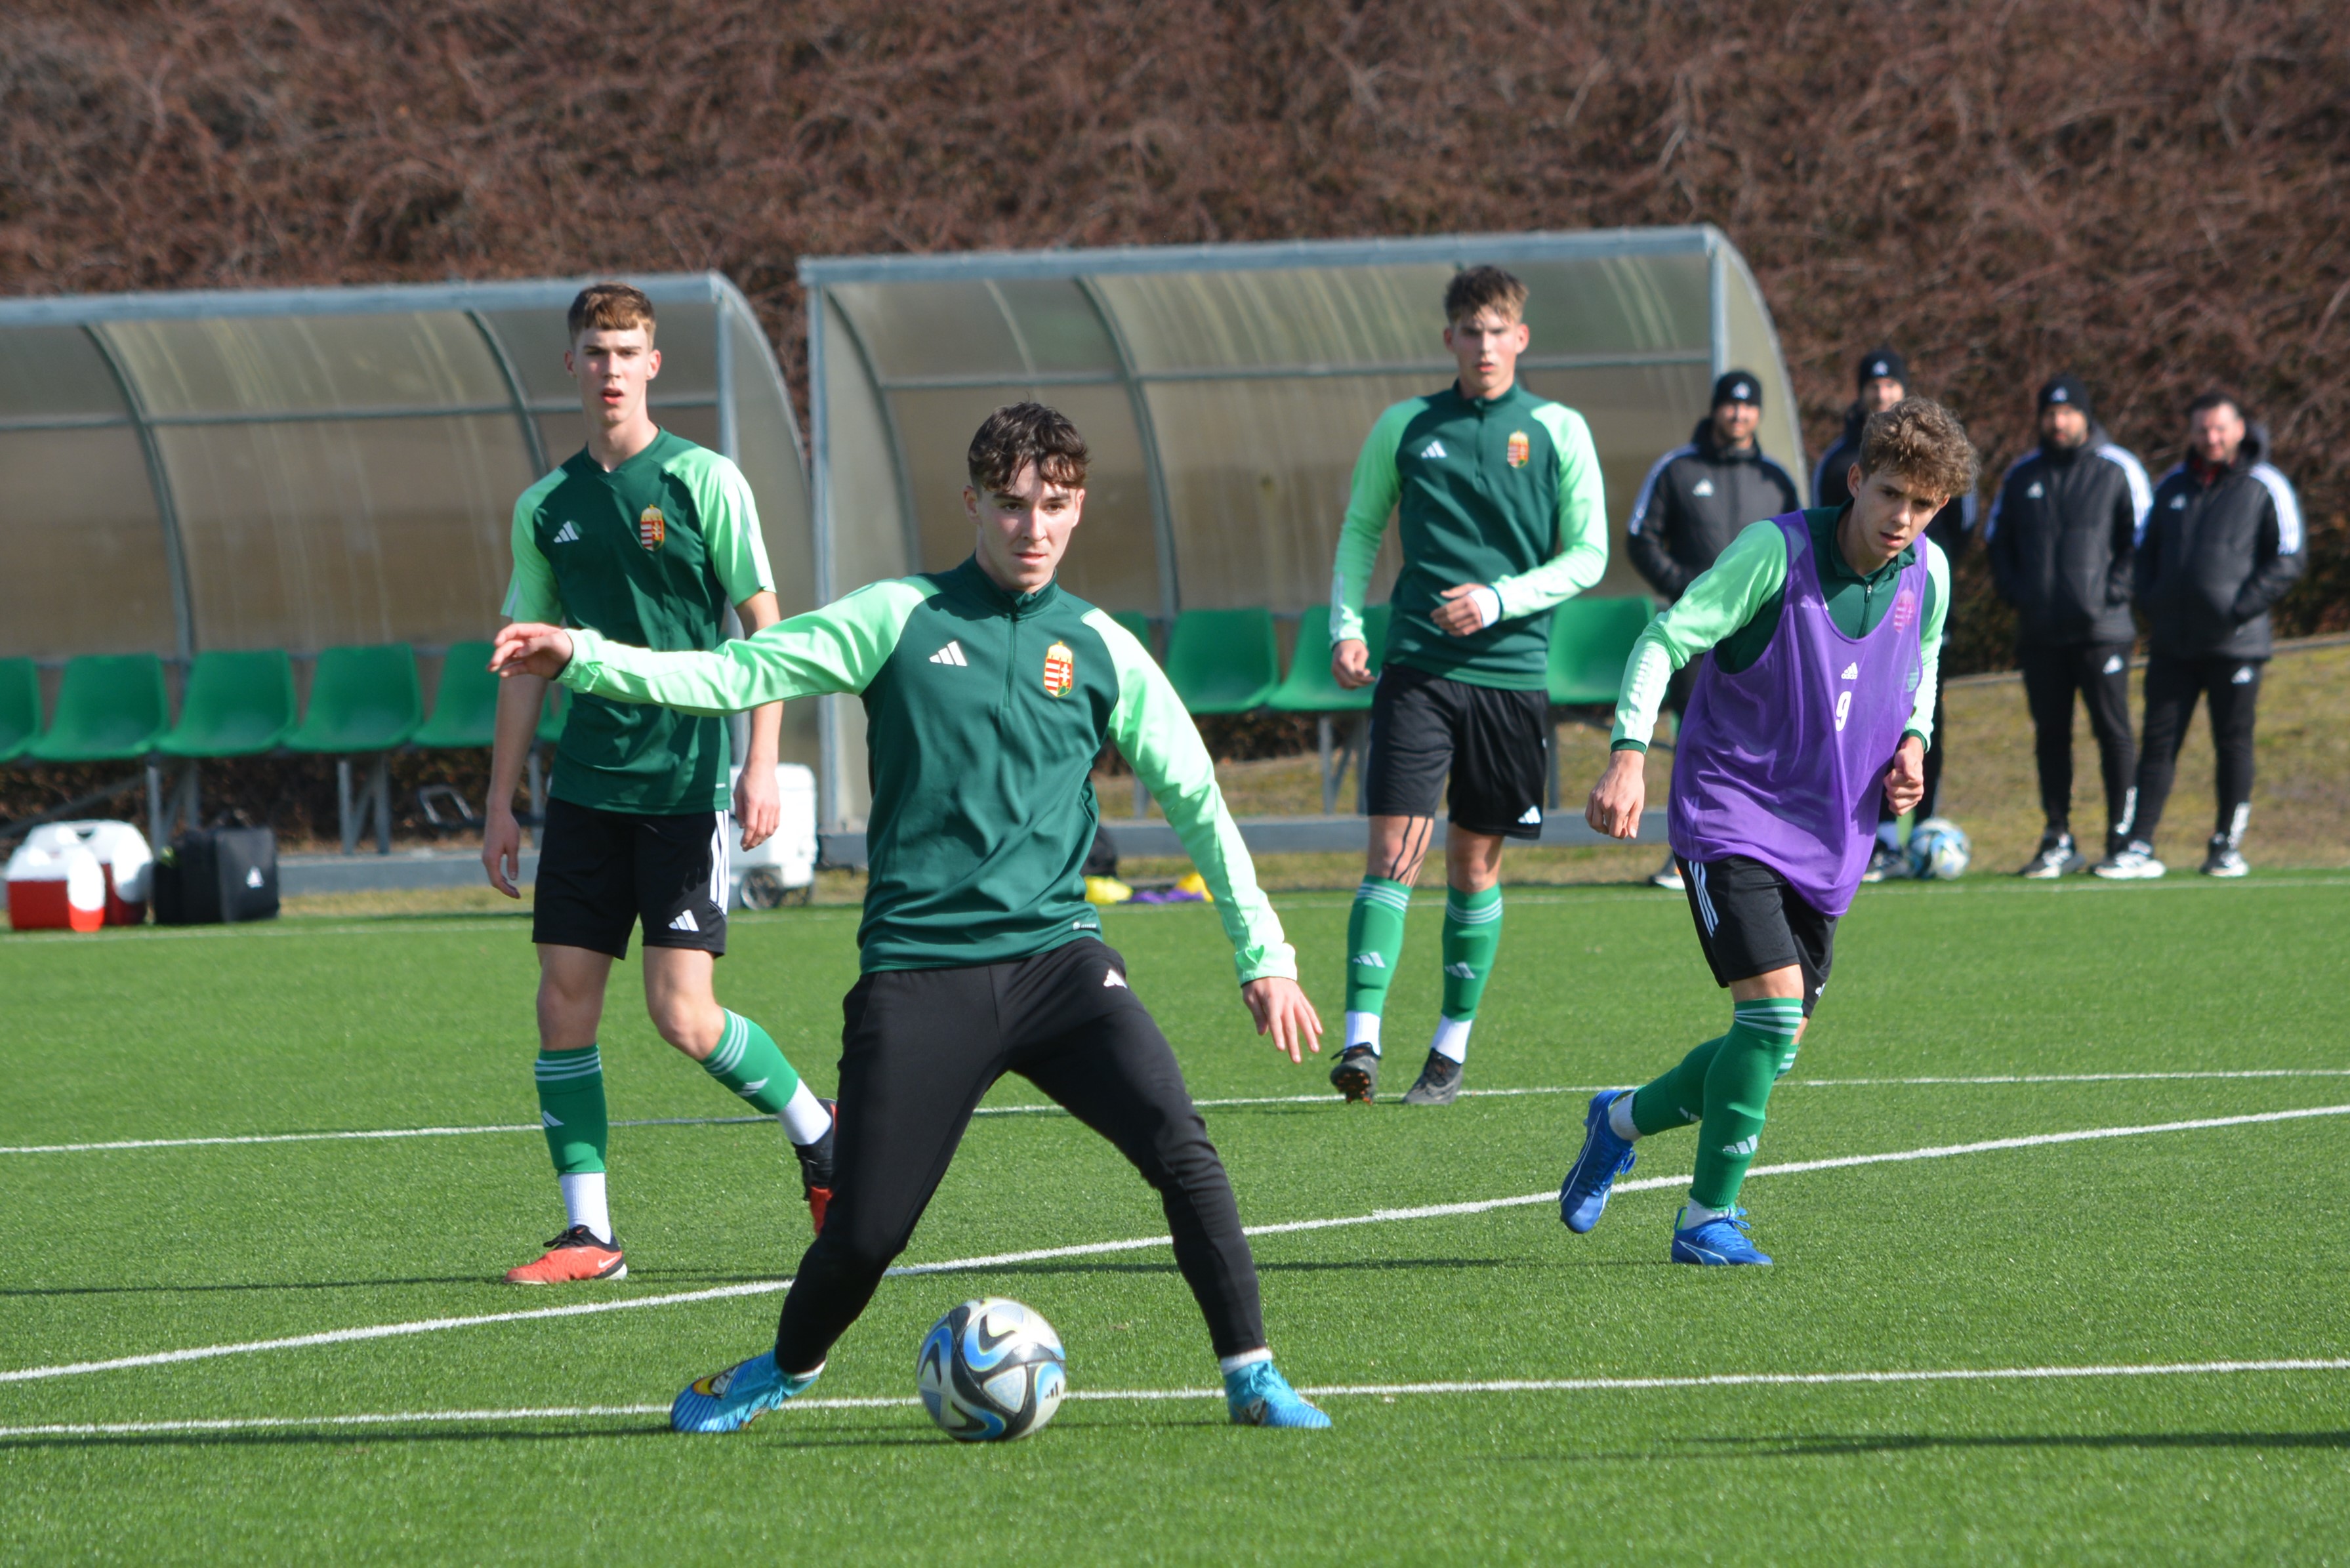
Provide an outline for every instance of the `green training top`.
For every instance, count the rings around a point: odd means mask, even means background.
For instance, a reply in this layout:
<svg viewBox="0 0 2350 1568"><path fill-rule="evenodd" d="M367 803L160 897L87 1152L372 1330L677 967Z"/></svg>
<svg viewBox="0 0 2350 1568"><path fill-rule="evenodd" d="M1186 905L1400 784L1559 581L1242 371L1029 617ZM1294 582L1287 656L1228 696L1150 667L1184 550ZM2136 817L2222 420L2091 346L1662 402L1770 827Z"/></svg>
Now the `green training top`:
<svg viewBox="0 0 2350 1568"><path fill-rule="evenodd" d="M872 584L827 606L707 653L649 652L582 629L561 680L574 691L626 702L658 702L686 712L716 713L825 693L860 693L866 709L872 803L867 835L868 886L859 933L862 967L868 971L972 966L1022 959L1099 932L1098 913L1084 899L1083 871L1099 815L1089 774L1106 739L1114 742L1153 794L1212 893L1243 982L1265 976L1295 977L1295 959L1221 794L1211 759L1173 687L1140 644L1108 615L1053 585L1017 597L998 587L972 559L951 571Z"/></svg>
<svg viewBox="0 0 2350 1568"><path fill-rule="evenodd" d="M1462 397L1457 386L1394 405L1380 416L1360 452L1336 553L1331 603L1331 640L1362 638L1368 582L1390 512L1397 514L1403 563L1394 593L1385 659L1487 688L1539 690L1546 688L1551 608L1598 582L1607 565L1607 541L1602 475L1588 428L1578 412L1529 393L1519 384L1486 401ZM1430 618L1445 589L1462 584L1489 586L1500 600L1500 619L1463 638L1442 633Z"/></svg>
<svg viewBox="0 0 2350 1568"><path fill-rule="evenodd" d="M660 649L712 649L721 644L725 609L775 587L752 493L738 468L725 457L663 430L647 448L608 472L584 449L525 493L516 503L511 528L515 568L503 610L508 618L595 630L622 642ZM572 703L558 746L548 794L578 805L637 815L671 815L727 809L730 742L724 722L588 697Z"/></svg>
<svg viewBox="0 0 2350 1568"><path fill-rule="evenodd" d="M1637 640L1626 665L1611 747L1647 750L1672 673L1710 649L1725 674L1742 673L1763 655L1780 622L1788 568L1786 536L1773 522L1750 523L1670 607L1654 618ZM1839 632L1856 639L1874 630L1890 609L1898 576L1923 554L1929 577L1919 628L1924 663L1906 732L1931 745L1936 714L1939 659L1950 597L1948 559L1939 546L1923 536L1876 571L1863 576L1847 565L1836 542L1836 531L1847 507L1804 511L1827 611Z"/></svg>

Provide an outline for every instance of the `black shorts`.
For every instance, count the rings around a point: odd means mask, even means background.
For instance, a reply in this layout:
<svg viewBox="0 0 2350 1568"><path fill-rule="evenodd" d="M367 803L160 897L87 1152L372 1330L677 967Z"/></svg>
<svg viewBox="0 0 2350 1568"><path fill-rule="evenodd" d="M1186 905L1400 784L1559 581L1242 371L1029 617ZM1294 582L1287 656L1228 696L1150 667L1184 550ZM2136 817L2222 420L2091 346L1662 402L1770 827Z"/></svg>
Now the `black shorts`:
<svg viewBox="0 0 2350 1568"><path fill-rule="evenodd" d="M1804 1016L1810 1017L1832 971L1835 919L1814 910L1774 868L1742 855L1708 862L1694 862L1677 857L1704 954L1720 986L1794 965L1802 971Z"/></svg>
<svg viewBox="0 0 2350 1568"><path fill-rule="evenodd" d="M1365 772L1367 812L1373 815L1433 817L1449 773L1449 821L1471 832L1518 839L1540 837L1549 734L1547 692L1482 687L1392 663L1379 676L1372 711L1369 753Z"/></svg>
<svg viewBox="0 0 2350 1568"><path fill-rule="evenodd" d="M600 810L550 797L543 827L534 899L533 940L536 943L576 947L625 959L631 928L641 919L644 946L724 952L728 864L724 835L729 818L715 811L653 816Z"/></svg>

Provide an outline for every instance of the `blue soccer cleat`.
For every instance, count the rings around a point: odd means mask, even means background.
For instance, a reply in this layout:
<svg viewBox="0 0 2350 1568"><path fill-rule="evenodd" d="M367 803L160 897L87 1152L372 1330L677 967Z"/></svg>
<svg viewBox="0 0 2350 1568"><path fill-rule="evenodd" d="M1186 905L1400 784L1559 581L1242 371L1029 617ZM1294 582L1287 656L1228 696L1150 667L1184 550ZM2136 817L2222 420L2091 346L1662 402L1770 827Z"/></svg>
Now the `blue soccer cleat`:
<svg viewBox="0 0 2350 1568"><path fill-rule="evenodd" d="M1295 1392L1268 1359L1250 1364L1224 1376L1230 1418L1233 1424L1271 1428L1321 1429L1332 1426L1330 1418Z"/></svg>
<svg viewBox="0 0 2350 1568"><path fill-rule="evenodd" d="M720 1433L736 1431L811 1386L822 1373L822 1366L796 1376L782 1373L771 1350L712 1376L695 1380L677 1396L671 1409L671 1427L679 1432Z"/></svg>
<svg viewBox="0 0 2350 1568"><path fill-rule="evenodd" d="M1747 1237L1749 1230L1742 1209L1739 1209L1694 1227L1678 1228L1671 1236L1670 1259L1674 1262L1714 1266L1725 1265L1772 1264L1772 1258L1757 1250Z"/></svg>
<svg viewBox="0 0 2350 1568"><path fill-rule="evenodd" d="M1586 1137L1577 1158L1563 1181L1559 1198L1561 1220L1573 1231L1585 1234L1594 1229L1603 1215L1615 1179L1632 1168L1638 1158L1631 1144L1614 1133L1608 1117L1613 1102L1624 1090L1603 1090L1591 1099L1586 1116Z"/></svg>

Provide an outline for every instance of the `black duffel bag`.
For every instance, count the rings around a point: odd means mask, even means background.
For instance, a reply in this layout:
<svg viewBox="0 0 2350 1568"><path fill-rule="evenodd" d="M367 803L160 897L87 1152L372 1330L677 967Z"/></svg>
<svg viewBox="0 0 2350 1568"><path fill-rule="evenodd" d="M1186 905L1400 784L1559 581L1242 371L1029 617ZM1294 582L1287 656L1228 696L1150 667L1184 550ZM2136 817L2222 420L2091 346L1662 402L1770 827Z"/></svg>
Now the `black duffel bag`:
<svg viewBox="0 0 2350 1568"><path fill-rule="evenodd" d="M265 827L197 829L182 834L158 858L152 872L151 904L159 925L232 923L276 918L281 908L274 831Z"/></svg>

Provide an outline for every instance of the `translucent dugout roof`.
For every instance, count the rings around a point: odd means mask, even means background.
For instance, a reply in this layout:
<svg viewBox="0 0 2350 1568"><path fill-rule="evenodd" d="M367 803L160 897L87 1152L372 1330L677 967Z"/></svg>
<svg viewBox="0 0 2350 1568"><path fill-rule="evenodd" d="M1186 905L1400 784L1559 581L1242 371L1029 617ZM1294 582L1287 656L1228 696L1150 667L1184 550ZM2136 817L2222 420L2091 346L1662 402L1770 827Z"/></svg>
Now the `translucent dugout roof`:
<svg viewBox="0 0 2350 1568"><path fill-rule="evenodd" d="M429 650L493 632L511 566L508 528L516 495L583 444L577 391L564 371L565 313L584 278L488 284L73 296L0 301L0 483L14 501L0 526L0 656L150 651L183 660L201 649L283 648L301 655L337 644L409 641ZM786 615L816 603L806 485L796 422L769 343L744 297L719 274L633 278L655 300L663 364L650 402L661 424L736 458L752 484ZM816 761L816 724L809 714L787 750Z"/></svg>
<svg viewBox="0 0 2350 1568"><path fill-rule="evenodd" d="M1453 271L1483 263L1507 266L1529 286L1524 384L1584 413L1601 457L1615 546L1602 593L1646 592L1621 548L1625 521L1648 468L1705 416L1712 378L1734 365L1763 381L1762 447L1804 483L1797 415L1771 317L1746 265L1719 230L1704 227L1397 240L806 259L798 270L808 295L815 571L818 598L828 599L869 581L952 566L971 550L961 499L963 452L977 424L998 404L1035 397L1070 414L1094 452L1086 516L1061 577L1076 593L1106 607L1169 619L1188 608L1262 605L1292 616L1326 604L1336 540L1361 441L1384 407L1449 383L1456 371L1441 343L1441 295ZM863 815L862 712L835 701L825 714L827 825L852 826ZM1383 598L1394 571L1392 535L1372 595Z"/></svg>

